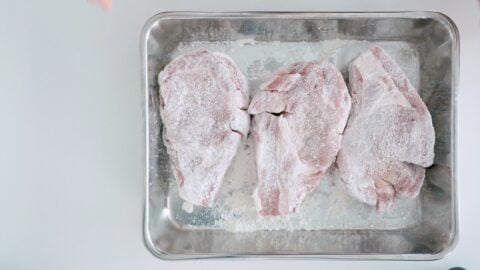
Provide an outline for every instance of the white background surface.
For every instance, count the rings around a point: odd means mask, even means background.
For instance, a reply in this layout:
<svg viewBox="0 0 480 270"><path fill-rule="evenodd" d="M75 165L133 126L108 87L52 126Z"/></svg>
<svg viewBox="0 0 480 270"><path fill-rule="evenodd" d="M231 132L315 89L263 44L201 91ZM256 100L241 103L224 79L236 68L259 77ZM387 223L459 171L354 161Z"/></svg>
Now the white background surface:
<svg viewBox="0 0 480 270"><path fill-rule="evenodd" d="M225 269L365 269L447 269L454 266L461 266L467 269L480 269L480 227L479 204L480 177L478 161L480 130L480 90L477 82L480 77L480 6L477 1L411 0L322 1L318 0L244 0L240 1L216 0L195 1L191 0L114 0L113 10L107 13L83 0L17 1L0 0L0 202L0 269ZM461 77L458 101L458 129L460 228L460 240L455 250L443 260L432 262L307 261L271 260L203 261L169 262L156 259L143 247L141 236L142 186L142 131L139 40L141 28L148 18L156 13L168 10L228 11L243 10L353 11L428 10L442 11L451 17L459 26L461 39Z"/></svg>

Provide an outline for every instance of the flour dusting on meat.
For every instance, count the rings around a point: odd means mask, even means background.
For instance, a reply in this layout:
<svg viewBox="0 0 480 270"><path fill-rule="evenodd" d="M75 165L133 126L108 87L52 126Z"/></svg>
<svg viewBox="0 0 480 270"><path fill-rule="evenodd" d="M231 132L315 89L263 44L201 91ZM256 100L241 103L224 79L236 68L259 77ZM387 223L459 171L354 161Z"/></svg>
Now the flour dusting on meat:
<svg viewBox="0 0 480 270"><path fill-rule="evenodd" d="M281 215L295 213L299 208L305 197L317 187L329 166L334 162L341 144L342 133L347 121L351 104L347 88L341 75L333 64L326 62L313 61L295 64L289 69L274 76L252 100L248 112L254 115L252 132L256 141L256 160L259 182L254 194L258 212L262 215Z"/></svg>
<svg viewBox="0 0 480 270"><path fill-rule="evenodd" d="M435 135L430 114L422 100L398 65L379 47L373 47L355 60L350 66L349 72L350 78L350 87L352 98L352 112L344 136L341 149L337 158L337 163L342 181L352 195L362 202L382 208L391 206L395 198L416 197L420 191L425 175L425 168L433 164Z"/></svg>
<svg viewBox="0 0 480 270"><path fill-rule="evenodd" d="M227 56L221 53L213 53L203 50L183 55L173 60L159 75L160 95L160 111L164 127L163 132L163 139L168 151L179 189L180 197L196 205L211 206L216 198L225 174L233 159L242 140L246 137L249 127L249 117L246 111L248 104L248 86L246 80L234 62Z"/></svg>

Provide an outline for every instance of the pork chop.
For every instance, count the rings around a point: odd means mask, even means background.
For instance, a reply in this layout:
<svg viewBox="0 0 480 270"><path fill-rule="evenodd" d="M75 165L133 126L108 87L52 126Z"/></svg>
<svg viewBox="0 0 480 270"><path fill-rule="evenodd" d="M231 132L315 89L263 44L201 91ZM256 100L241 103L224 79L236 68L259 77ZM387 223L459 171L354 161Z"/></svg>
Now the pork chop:
<svg viewBox="0 0 480 270"><path fill-rule="evenodd" d="M288 70L275 75L252 100L248 112L254 115L252 129L252 133L256 142L256 160L259 183L253 195L259 215L282 215L296 212L299 208L306 195L317 187L325 171L333 163L341 145L342 134L348 118L351 102L346 85L339 71L331 63L315 61L295 64Z"/></svg>
<svg viewBox="0 0 480 270"><path fill-rule="evenodd" d="M246 110L248 106L248 85L244 76L231 58L221 53L204 51L197 51L180 56L167 65L159 75L160 93L160 112L163 123L163 139L169 155L178 186L180 196L185 200L196 205L211 206L218 192L225 174L235 155L243 137L247 135L249 127L249 116Z"/></svg>
<svg viewBox="0 0 480 270"><path fill-rule="evenodd" d="M417 196L422 185L425 174L425 168L433 164L435 136L431 116L426 106L399 66L379 47L373 47L356 59L349 67L349 76L352 99L352 111L345 131L341 149L338 155L336 163L342 180L351 194L359 200L370 205L375 205L381 209L390 206L396 197L413 197Z"/></svg>

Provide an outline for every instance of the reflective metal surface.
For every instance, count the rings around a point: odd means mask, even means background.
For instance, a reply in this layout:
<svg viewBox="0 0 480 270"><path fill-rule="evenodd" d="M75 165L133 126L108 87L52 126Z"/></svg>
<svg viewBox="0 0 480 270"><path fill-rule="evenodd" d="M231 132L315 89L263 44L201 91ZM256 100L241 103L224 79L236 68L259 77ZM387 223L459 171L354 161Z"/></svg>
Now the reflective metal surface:
<svg viewBox="0 0 480 270"><path fill-rule="evenodd" d="M439 259L451 250L457 238L456 181L456 95L458 77L459 41L458 33L453 23L442 14L426 12L382 13L267 13L163 13L155 16L147 22L141 37L143 80L145 100L145 187L144 240L147 247L154 255L166 259L222 257L284 257L307 258L425 260ZM324 58L334 63L344 73L349 62L372 44L379 44L392 54L422 96L432 115L436 136L434 165L427 170L425 182L418 199L398 203L398 207L385 214L352 200L336 187L333 180L325 180L313 195L310 204L307 200L298 219L309 222L299 222L294 219L281 220L285 226L276 226L273 231L269 225L262 227L257 217L251 217L249 208L237 215L225 215L228 210L227 195L220 196L218 208L209 209L187 205L179 198L161 135L162 130L158 107L158 73L178 54L201 48L226 52L235 60L249 80L252 91L274 71L293 62ZM254 184L256 177L249 166L238 161L227 176L224 193L241 192L231 183L241 181ZM253 150L248 139L238 155L248 156ZM243 223L254 224L247 230L237 229ZM335 201L324 194L333 194Z"/></svg>

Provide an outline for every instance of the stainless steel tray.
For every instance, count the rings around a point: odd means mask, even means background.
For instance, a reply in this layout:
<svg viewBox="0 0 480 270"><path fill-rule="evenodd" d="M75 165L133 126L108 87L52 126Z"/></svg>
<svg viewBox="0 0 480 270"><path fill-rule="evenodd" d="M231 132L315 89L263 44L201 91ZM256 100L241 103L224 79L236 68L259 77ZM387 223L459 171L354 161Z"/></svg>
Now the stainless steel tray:
<svg viewBox="0 0 480 270"><path fill-rule="evenodd" d="M456 183L456 95L458 76L459 42L458 32L453 22L442 14L429 12L371 13L198 13L171 12L156 15L147 22L142 33L141 40L145 117L145 180L144 240L148 249L159 258L172 259L225 257L274 257L360 259L432 260L441 258L453 248L457 238ZM373 44L380 45L390 53L404 70L423 98L432 114L436 134L435 157L434 165L428 169L424 185L418 199L401 200L389 211L381 213L352 199L337 185L333 176L328 174L314 193L309 196L298 214L287 217L260 218L255 213L250 195L256 181L250 138L245 140L227 176L216 206L211 209L190 205L179 198L166 151L161 138L162 126L158 108L158 74L176 55L198 49L226 52L234 59L247 77L253 95L259 84L266 80L273 72L294 62L317 59L329 59L344 73L348 63Z"/></svg>

